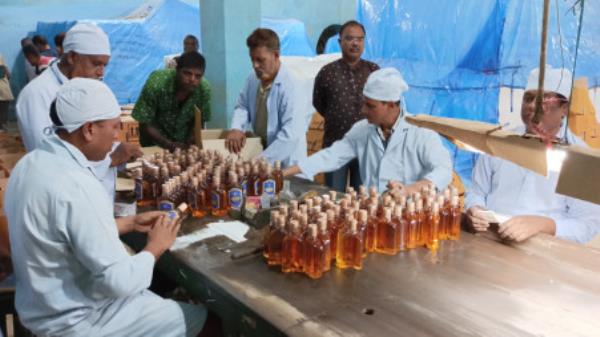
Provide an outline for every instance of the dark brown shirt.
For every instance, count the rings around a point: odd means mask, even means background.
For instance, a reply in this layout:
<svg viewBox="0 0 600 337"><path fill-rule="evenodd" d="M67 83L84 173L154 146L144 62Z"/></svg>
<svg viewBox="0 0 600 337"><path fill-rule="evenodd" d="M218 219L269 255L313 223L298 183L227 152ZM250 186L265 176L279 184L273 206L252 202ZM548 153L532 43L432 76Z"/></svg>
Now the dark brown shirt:
<svg viewBox="0 0 600 337"><path fill-rule="evenodd" d="M368 77L372 72L380 68L377 64L361 59L353 69L341 59L324 66L319 72L315 80L313 95L313 105L324 118L325 122L323 147L328 147L337 140L341 139L344 135L352 126L356 122L363 118L361 115L362 99L362 91Z"/></svg>

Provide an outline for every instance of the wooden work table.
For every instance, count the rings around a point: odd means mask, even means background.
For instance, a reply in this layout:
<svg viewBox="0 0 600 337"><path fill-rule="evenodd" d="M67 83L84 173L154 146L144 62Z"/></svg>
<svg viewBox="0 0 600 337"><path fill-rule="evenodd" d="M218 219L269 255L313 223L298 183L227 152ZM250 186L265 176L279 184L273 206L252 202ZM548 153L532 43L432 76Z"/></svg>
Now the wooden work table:
<svg viewBox="0 0 600 337"><path fill-rule="evenodd" d="M499 242L493 235L474 235L463 231L460 241L443 241L437 254L421 248L393 256L368 254L362 271L332 269L320 279L312 280L302 274L283 274L276 268L269 268L260 253L237 259L230 258L237 245L224 238L214 238L165 255L157 266L223 318L227 334L233 336L445 336L600 336L600 251L542 235L516 246ZM259 244L260 232L253 230L246 245ZM140 250L143 244L138 238L131 237L125 240ZM208 219L194 221L185 231L201 227Z"/></svg>

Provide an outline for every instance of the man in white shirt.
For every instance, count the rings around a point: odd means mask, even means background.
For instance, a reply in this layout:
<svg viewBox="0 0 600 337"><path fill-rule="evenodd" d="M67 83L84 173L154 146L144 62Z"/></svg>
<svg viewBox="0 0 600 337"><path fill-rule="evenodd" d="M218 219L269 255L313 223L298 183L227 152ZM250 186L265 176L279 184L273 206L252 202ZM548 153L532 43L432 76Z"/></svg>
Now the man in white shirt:
<svg viewBox="0 0 600 337"><path fill-rule="evenodd" d="M161 212L151 212L115 219L112 213L112 202L105 193L89 162L103 159L111 149L120 129L120 107L110 89L101 81L77 77L61 87L57 94L56 107L53 117L58 131L43 140L41 145L21 159L14 169L8 182L5 210L8 220L12 258L16 279L15 306L23 325L38 336L178 336L196 336L203 326L207 313L205 306L187 304L163 299L147 289L150 285L155 262L174 242L180 225ZM119 235L136 230L148 233L148 243L140 253L130 256L119 239Z"/></svg>
<svg viewBox="0 0 600 337"><path fill-rule="evenodd" d="M558 172L550 172L548 177L544 177L503 159L481 155L473 169L472 188L468 191L465 202L468 224L476 231L484 231L488 229L491 221L490 214L484 211L489 210L511 217L500 225L498 233L502 238L513 241L523 241L539 233L544 233L581 243L587 242L600 232L600 207L590 203L555 193L558 176ZM546 138L550 135L559 140L571 144L586 146L584 142L572 134L563 122L568 114L568 99L571 91L572 75L568 70L547 68L544 82L543 113L539 124L533 124L532 119L534 114L539 76L539 70L534 70L530 75L522 103L521 114L525 127L517 131L541 134Z"/></svg>
<svg viewBox="0 0 600 337"><path fill-rule="evenodd" d="M104 69L110 59L110 47L108 37L98 26L88 23L78 23L67 32L64 42L64 53L59 62L52 63L46 71L26 85L18 97L16 106L18 126L27 151L31 151L38 147L46 136L51 133L52 122L49 116L50 107L55 98L59 88L71 78L79 77L101 79L104 74ZM135 157L143 155L138 145L121 143L116 148L107 158L94 164L97 175L102 182L110 195L114 195L116 167Z"/></svg>

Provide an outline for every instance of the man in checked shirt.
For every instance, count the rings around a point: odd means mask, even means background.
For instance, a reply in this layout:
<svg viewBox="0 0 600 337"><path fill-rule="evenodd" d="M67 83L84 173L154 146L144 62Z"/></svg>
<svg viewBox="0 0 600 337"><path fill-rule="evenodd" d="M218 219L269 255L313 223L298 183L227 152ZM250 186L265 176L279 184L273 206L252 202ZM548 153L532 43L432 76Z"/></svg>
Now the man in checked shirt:
<svg viewBox="0 0 600 337"><path fill-rule="evenodd" d="M342 138L355 122L363 118L361 114L363 88L368 77L372 72L380 68L377 64L361 59L364 48L365 29L361 23L352 20L343 24L340 30L339 41L342 51L342 58L326 65L319 71L315 80L313 94L313 105L323 117L325 122L323 148L329 147L336 141ZM357 189L361 182L358 166L358 161L354 159L336 171L325 173L326 185L335 190L344 192L350 175L349 184Z"/></svg>

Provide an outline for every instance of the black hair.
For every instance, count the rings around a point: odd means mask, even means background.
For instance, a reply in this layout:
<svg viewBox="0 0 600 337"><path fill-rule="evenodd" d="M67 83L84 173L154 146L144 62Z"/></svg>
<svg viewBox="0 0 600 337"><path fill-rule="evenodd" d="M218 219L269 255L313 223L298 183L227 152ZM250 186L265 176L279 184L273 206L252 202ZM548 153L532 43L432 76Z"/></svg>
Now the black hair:
<svg viewBox="0 0 600 337"><path fill-rule="evenodd" d="M341 25L337 24L333 24L331 25L330 25L324 29L319 37L316 47L316 53L320 55L324 53L328 39L340 33Z"/></svg>
<svg viewBox="0 0 600 337"><path fill-rule="evenodd" d="M33 44L37 45L38 46L44 46L48 44L48 42L46 38L42 35L34 35L32 39Z"/></svg>
<svg viewBox="0 0 600 337"><path fill-rule="evenodd" d="M344 31L347 27L354 26L360 27L364 34L366 34L366 32L364 26L359 22L355 20L349 20L342 25L339 31L339 33L340 39L343 34Z"/></svg>
<svg viewBox="0 0 600 337"><path fill-rule="evenodd" d="M52 122L55 126L63 126L63 124L58 115L56 107L56 99L54 99L51 104L49 114L50 114L50 118Z"/></svg>
<svg viewBox="0 0 600 337"><path fill-rule="evenodd" d="M32 44L27 44L22 47L23 54L26 56L29 55L39 57L40 55L40 53L36 46L35 46Z"/></svg>
<svg viewBox="0 0 600 337"><path fill-rule="evenodd" d="M186 68L192 68L201 69L203 73L205 71L206 63L205 59L203 55L196 51L191 51L184 53L178 58L176 70L180 70Z"/></svg>
<svg viewBox="0 0 600 337"><path fill-rule="evenodd" d="M64 39L65 39L66 33L64 32L62 32L54 36L54 43L56 47L62 47Z"/></svg>
<svg viewBox="0 0 600 337"><path fill-rule="evenodd" d="M273 30L266 28L258 28L251 33L248 37L246 41L247 45L250 50L260 47L265 47L272 51L280 51L280 41L278 36Z"/></svg>
<svg viewBox="0 0 600 337"><path fill-rule="evenodd" d="M184 41L189 39L193 40L198 46L198 42L199 42L196 36L190 34L185 36Z"/></svg>

